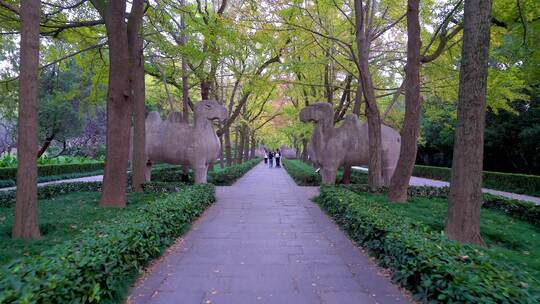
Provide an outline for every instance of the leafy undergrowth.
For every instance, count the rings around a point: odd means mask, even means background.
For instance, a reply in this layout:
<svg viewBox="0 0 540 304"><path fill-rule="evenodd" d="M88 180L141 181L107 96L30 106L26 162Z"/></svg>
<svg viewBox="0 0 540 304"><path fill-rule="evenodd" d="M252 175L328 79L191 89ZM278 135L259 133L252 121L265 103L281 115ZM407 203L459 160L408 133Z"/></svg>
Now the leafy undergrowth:
<svg viewBox="0 0 540 304"><path fill-rule="evenodd" d="M129 286L147 263L157 257L181 235L188 229L190 223L215 201L215 193L213 184L185 186L181 191L171 194L141 193L128 193L128 207L123 209L97 207L99 193L75 193L59 195L53 199L40 201L39 208L43 239L34 242L14 241L9 239L9 233L13 208L2 208L2 216L0 247L2 262L0 266L0 303L99 303L122 302Z"/></svg>
<svg viewBox="0 0 540 304"><path fill-rule="evenodd" d="M535 278L540 278L540 229L526 222L504 215L497 211L486 209L481 209L481 234L488 247L490 252L495 259L514 265L519 269L527 269ZM429 199L425 198L412 198L405 204L394 204L390 203L385 195L368 193L360 194L371 201L388 205L398 213L416 222L425 224L435 231L443 231L446 218L448 205L446 199L433 198Z"/></svg>
<svg viewBox="0 0 540 304"><path fill-rule="evenodd" d="M99 192L79 192L62 195L48 200L40 200L39 207L39 221L42 238L36 241L11 240L11 231L14 207L8 208L0 208L0 265L4 265L12 259L23 256L35 256L54 245L62 243L75 237L84 230L91 227L113 221L126 212L136 208L157 198L159 194L149 193L128 193L128 207L124 209L98 207Z"/></svg>
<svg viewBox="0 0 540 304"><path fill-rule="evenodd" d="M487 244L487 248L460 244L446 239L442 232L446 216L447 203L445 199L437 198L413 198L406 204L392 204L382 194L351 191L339 186L329 187L321 187L321 195L318 200L322 207L348 232L351 237L377 257L381 265L393 271L393 280L412 291L416 299L436 303L456 302L479 303L536 303L540 290L540 230L533 225L491 210L483 209L481 224L482 236Z"/></svg>
<svg viewBox="0 0 540 304"><path fill-rule="evenodd" d="M321 181L321 177L314 167L300 160L294 160L284 159L283 162L285 168L288 173L295 181L298 185L303 186L316 186L320 185ZM366 173L358 170L353 170L351 173L351 183L356 184L363 183L367 183L367 179L368 177ZM336 175L336 184L342 183L343 175L343 171L339 170Z"/></svg>

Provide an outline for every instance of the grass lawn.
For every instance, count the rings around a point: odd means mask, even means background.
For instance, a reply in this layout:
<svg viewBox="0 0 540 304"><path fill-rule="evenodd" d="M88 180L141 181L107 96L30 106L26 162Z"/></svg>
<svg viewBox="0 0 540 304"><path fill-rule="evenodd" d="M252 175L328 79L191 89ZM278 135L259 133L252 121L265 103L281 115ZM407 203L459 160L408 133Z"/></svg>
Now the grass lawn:
<svg viewBox="0 0 540 304"><path fill-rule="evenodd" d="M505 215L499 212L483 208L481 211L481 232L483 240L485 241L493 258L508 264L515 268L529 272L533 277L538 278L536 287L540 288L540 244L540 229L528 223ZM366 193L358 193L361 195L374 201L386 204L390 204L393 209L405 217L411 218L418 222L426 224L435 231L443 231L445 222L447 215L447 203L446 199L411 198L407 204L397 204L389 203L385 195Z"/></svg>
<svg viewBox="0 0 540 304"><path fill-rule="evenodd" d="M30 256L39 254L42 251L48 249L53 246L72 239L85 229L111 221L128 210L135 208L139 205L152 200L159 196L159 194L137 193L128 193L128 207L124 209L110 208L103 208L98 206L99 196L99 192L78 192L59 196L49 200L40 200L39 205L39 221L42 238L37 241L11 240L11 233L14 208L0 208L0 266L7 264L10 260L25 255Z"/></svg>

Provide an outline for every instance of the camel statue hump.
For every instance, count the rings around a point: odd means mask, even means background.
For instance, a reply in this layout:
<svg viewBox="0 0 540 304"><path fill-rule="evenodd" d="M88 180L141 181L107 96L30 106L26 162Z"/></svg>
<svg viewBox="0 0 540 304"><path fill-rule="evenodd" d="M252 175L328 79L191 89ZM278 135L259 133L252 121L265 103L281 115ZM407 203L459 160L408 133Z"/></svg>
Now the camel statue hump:
<svg viewBox="0 0 540 304"><path fill-rule="evenodd" d="M167 122L174 123L179 123L183 122L183 117L182 113L178 112L171 112L167 117Z"/></svg>

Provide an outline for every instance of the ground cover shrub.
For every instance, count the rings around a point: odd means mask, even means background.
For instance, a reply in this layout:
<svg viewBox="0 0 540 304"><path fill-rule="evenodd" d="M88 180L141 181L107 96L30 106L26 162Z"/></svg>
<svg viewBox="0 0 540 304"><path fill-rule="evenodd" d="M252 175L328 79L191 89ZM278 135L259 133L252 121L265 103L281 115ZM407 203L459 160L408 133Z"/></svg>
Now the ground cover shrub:
<svg viewBox="0 0 540 304"><path fill-rule="evenodd" d="M49 165L72 164L90 163L99 162L103 162L104 158L103 156L96 159L87 157L77 156L64 156L50 157L45 154L40 157L37 161L38 165ZM0 157L0 168L7 167L17 167L17 160L16 156L10 155L5 155Z"/></svg>
<svg viewBox="0 0 540 304"><path fill-rule="evenodd" d="M260 162L261 158L256 158L239 164L236 164L229 167L221 168L215 165L213 170L208 172L207 182L219 186L230 185ZM151 180L154 182L182 183L193 184L194 180L193 176L193 172L190 172L187 178L184 176L183 171L180 167L175 167L171 168L166 168L152 171L152 176Z"/></svg>
<svg viewBox="0 0 540 304"><path fill-rule="evenodd" d="M416 198L409 204L394 204L387 202L384 195L369 193L358 194L340 186L323 186L318 200L320 204L349 234L356 241L376 257L381 265L392 270L392 279L411 291L415 299L432 303L444 302L481 303L537 303L540 283L534 277L540 274L540 238L537 228L489 210L482 210L482 224L483 236L490 249L456 243L445 238L441 231L444 221L447 206L443 203L432 203L434 199Z"/></svg>
<svg viewBox="0 0 540 304"><path fill-rule="evenodd" d="M75 192L86 192L101 191L102 182L76 182L74 183L68 183L54 184L43 186L38 188L38 199L43 200L52 198L63 194ZM0 191L0 208L8 208L14 206L15 202L16 190L10 190L8 191Z"/></svg>
<svg viewBox="0 0 540 304"><path fill-rule="evenodd" d="M507 173L484 171L483 174L483 187L497 190L536 196L540 196L540 176L532 175ZM439 180L448 181L450 180L451 173L451 169L452 168L415 165L413 172L413 176L421 177Z"/></svg>
<svg viewBox="0 0 540 304"><path fill-rule="evenodd" d="M483 203L482 208L491 209L505 214L514 218L526 221L540 228L540 206L530 202L515 200L499 196L484 193L482 197L483 199ZM448 199L449 187L409 186L408 191L408 197L439 198ZM388 188L381 188L374 191L366 184L352 184L347 186L347 188L355 192L360 193L370 192L371 193L387 193Z"/></svg>
<svg viewBox="0 0 540 304"><path fill-rule="evenodd" d="M186 231L191 221L201 214L215 199L213 185L192 185L179 192L143 203L129 204L126 209L104 208L99 209L110 213L111 217L106 217L85 228L73 237L39 253L12 260L1 269L0 284L0 303L98 303L121 299L132 278L152 259L160 255L164 248L172 244L176 238ZM40 208L47 204L41 203Z"/></svg>
<svg viewBox="0 0 540 304"><path fill-rule="evenodd" d="M320 185L321 181L321 177L314 167L300 160L292 160L284 159L283 162L284 166L289 174L295 181L298 185L303 186L316 186ZM366 172L355 170L351 171L351 178L350 182L355 184L360 183L367 183L368 179L368 176ZM336 184L342 183L343 175L343 171L339 170L336 175Z"/></svg>

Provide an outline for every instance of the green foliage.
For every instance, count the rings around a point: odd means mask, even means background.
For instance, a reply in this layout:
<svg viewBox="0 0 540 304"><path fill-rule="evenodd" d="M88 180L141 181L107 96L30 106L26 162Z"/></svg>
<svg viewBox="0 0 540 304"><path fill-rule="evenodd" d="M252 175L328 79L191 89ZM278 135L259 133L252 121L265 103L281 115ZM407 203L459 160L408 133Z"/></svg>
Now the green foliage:
<svg viewBox="0 0 540 304"><path fill-rule="evenodd" d="M222 169L214 165L214 170L208 172L208 183L221 186L226 185L230 185L261 161L261 158L255 158L255 159L243 162L242 164L236 164ZM171 167L173 168L168 168L153 170L152 175L152 182L171 183L185 182L189 184L194 182L193 175L191 171L186 181L183 175L183 170L178 167ZM147 187L155 187L163 189L156 184L152 184Z"/></svg>
<svg viewBox="0 0 540 304"><path fill-rule="evenodd" d="M483 171L483 187L487 188L515 193L527 194L529 195L540 196L540 176L532 175L518 174ZM451 176L451 168L415 165L413 172L413 176L423 177L438 180L449 181Z"/></svg>
<svg viewBox="0 0 540 304"><path fill-rule="evenodd" d="M77 182L73 183L64 183L54 184L43 186L38 188L38 200L48 199L64 194L68 193L77 192L100 191L102 184L101 182ZM16 197L16 190L10 190L8 191L0 191L0 208L6 208L14 206Z"/></svg>
<svg viewBox="0 0 540 304"><path fill-rule="evenodd" d="M295 181L298 185L305 186L316 186L320 185L321 181L321 177L319 173L315 172L315 170L312 166L307 164L300 160L294 160L282 159L284 166L288 173ZM361 171L353 170L351 173L351 183L356 184L360 184L367 183L367 179L368 177L366 173ZM336 176L336 183L341 183L343 176L343 172L339 170Z"/></svg>
<svg viewBox="0 0 540 304"><path fill-rule="evenodd" d="M494 210L514 218L525 221L540 228L540 206L530 202L515 200L499 196L484 193L482 197L483 201L482 208ZM416 186L408 186L408 196L418 198L440 198L444 199L448 198L449 192L449 187ZM359 193L386 193L388 188L381 188L374 191L366 184L353 184L347 186L347 189Z"/></svg>
<svg viewBox="0 0 540 304"><path fill-rule="evenodd" d="M457 243L448 240L438 231L431 228L414 217L414 212L406 213L397 208L414 204L392 204L374 200L370 195L360 195L343 188L326 186L321 188L320 204L348 233L356 241L378 259L381 265L392 270L392 279L412 292L415 299L432 303L460 302L465 303L536 303L539 284L523 268L519 263L510 266L499 259L496 251ZM429 208L426 212L433 213ZM438 221L443 222L439 216Z"/></svg>
<svg viewBox="0 0 540 304"><path fill-rule="evenodd" d="M59 165L38 165L38 177L60 176L73 173L93 172L101 170L104 168L104 162L97 162L93 162L85 163L71 163ZM0 168L0 180L16 180L17 168L11 167L4 168Z"/></svg>
<svg viewBox="0 0 540 304"><path fill-rule="evenodd" d="M182 191L148 203L126 210L114 210L120 214L112 221L88 228L72 239L35 255L14 260L2 268L0 303L11 303L15 301L22 303L83 303L102 302L121 298L126 283L152 259L160 255L164 248L172 244L178 236L185 232L190 222L202 213L215 199L213 185L194 185L186 188Z"/></svg>

